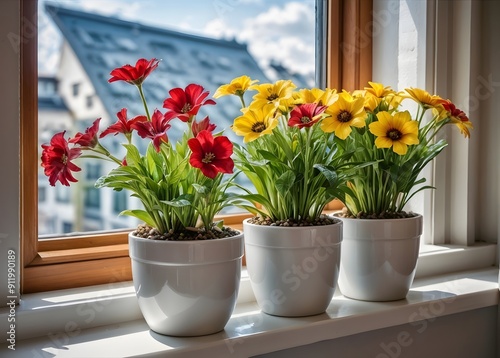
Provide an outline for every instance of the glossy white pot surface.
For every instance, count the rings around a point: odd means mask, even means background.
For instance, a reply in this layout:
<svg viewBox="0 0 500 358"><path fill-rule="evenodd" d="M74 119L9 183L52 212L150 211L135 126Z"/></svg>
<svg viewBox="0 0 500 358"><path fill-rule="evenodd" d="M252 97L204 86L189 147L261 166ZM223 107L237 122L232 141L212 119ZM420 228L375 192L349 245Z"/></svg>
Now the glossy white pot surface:
<svg viewBox="0 0 500 358"><path fill-rule="evenodd" d="M263 312L273 315L290 317L313 315L323 313L330 303L336 288L339 271L342 234L342 222L331 225L307 227L275 227L250 224L246 219L244 225L246 259L247 267L253 290L260 308Z"/></svg>
<svg viewBox="0 0 500 358"><path fill-rule="evenodd" d="M243 235L215 240L175 241L152 240L139 238L129 233L129 248L132 265L133 282L141 311L150 328L159 334L178 336L196 336L210 334L223 330L234 309L240 284L242 258L244 251Z"/></svg>
<svg viewBox="0 0 500 358"><path fill-rule="evenodd" d="M357 219L341 218L344 225L344 235L339 282L339 288L343 295L350 298L369 301L390 301L404 299L408 292L414 279L419 251L420 238L423 220L421 215L412 218L396 219Z"/></svg>

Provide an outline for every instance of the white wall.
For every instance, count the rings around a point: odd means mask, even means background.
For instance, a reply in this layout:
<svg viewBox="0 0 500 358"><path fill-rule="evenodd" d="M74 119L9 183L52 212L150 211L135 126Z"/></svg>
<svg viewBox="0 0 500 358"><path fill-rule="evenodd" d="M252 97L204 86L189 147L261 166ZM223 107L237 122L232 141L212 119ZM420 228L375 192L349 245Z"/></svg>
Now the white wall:
<svg viewBox="0 0 500 358"><path fill-rule="evenodd" d="M2 0L0 4L0 13L2 17L0 24L0 68L1 75L0 88L1 127L0 134L0 163L2 163L2 173L0 181L0 287L0 307L6 305L10 300L9 296L18 296L19 284L20 250L19 243L19 168L19 104L19 91L20 85L19 70L19 47L20 39L19 10L20 0ZM16 292L13 294L9 292L7 283L8 255L9 250L14 250L17 264L16 271ZM29 18L24 20L23 26L30 26ZM21 40L28 41L33 39L26 38Z"/></svg>
<svg viewBox="0 0 500 358"><path fill-rule="evenodd" d="M381 83L385 86L389 86L398 92L409 87L430 88L426 76L428 69L426 40L428 36L427 19L427 9L428 5L427 1L397 0L375 0L373 8L373 81ZM424 214L430 212L432 204L432 193L428 190L416 195L407 205L406 210ZM432 227L431 215L424 215L423 243L431 243ZM432 176L432 168L428 167L423 170L421 175L429 180ZM405 108L415 113L416 107L411 101L404 101Z"/></svg>

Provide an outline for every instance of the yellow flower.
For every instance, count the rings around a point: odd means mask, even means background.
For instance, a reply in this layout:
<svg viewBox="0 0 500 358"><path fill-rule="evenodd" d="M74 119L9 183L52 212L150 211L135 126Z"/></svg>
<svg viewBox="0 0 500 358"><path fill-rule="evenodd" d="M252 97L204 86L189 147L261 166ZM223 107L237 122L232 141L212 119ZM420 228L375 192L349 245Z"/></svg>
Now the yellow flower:
<svg viewBox="0 0 500 358"><path fill-rule="evenodd" d="M330 106L338 99L338 95L336 90L328 88L324 90L317 88L307 89L309 88L301 89L293 94L297 104L310 103L318 103L319 105Z"/></svg>
<svg viewBox="0 0 500 358"><path fill-rule="evenodd" d="M235 119L232 128L235 133L240 136L244 136L244 142L246 143L254 140L261 136L272 133L273 128L277 126L279 120L275 117L276 109L273 104L268 104L262 107L249 107L244 110L244 114Z"/></svg>
<svg viewBox="0 0 500 358"><path fill-rule="evenodd" d="M318 102L320 97L326 92L321 89L317 88L303 88L293 93L293 97L296 101L297 104L313 103L317 103Z"/></svg>
<svg viewBox="0 0 500 358"><path fill-rule="evenodd" d="M249 87L259 80L251 80L250 76L243 75L243 76L233 79L229 84L221 85L216 91L213 96L214 98L218 98L222 96L229 95L233 95L242 96Z"/></svg>
<svg viewBox="0 0 500 358"><path fill-rule="evenodd" d="M380 110L396 109L399 105L402 99L393 89L389 86L384 87L381 83L369 82L370 87L365 87L365 107L368 111L372 112L383 102L384 102L382 106L378 109Z"/></svg>
<svg viewBox="0 0 500 358"><path fill-rule="evenodd" d="M259 92L253 96L253 101L251 105L253 107L263 107L267 104L272 104L276 107L278 107L285 101L289 100L292 96L293 90L297 87L289 80L279 80L273 84L268 83L250 86L249 89L256 90Z"/></svg>
<svg viewBox="0 0 500 358"><path fill-rule="evenodd" d="M360 128L365 126L365 122L367 115L364 109L364 100L361 96L356 98L352 96L347 92L343 92L338 95L338 100L330 106L329 106L325 112L331 116L326 118L321 122L321 127L326 133L335 132L335 135L341 139L346 139L352 131L351 126Z"/></svg>
<svg viewBox="0 0 500 358"><path fill-rule="evenodd" d="M407 111L395 113L393 117L389 112L384 111L377 113L377 120L379 121L373 122L369 125L370 132L376 136L375 144L377 148L388 148L392 147L394 152L400 155L405 155L408 149L407 146L417 144L419 143L418 134L418 122L411 119L410 113Z"/></svg>
<svg viewBox="0 0 500 358"><path fill-rule="evenodd" d="M439 96L430 94L426 91L418 88L409 88L405 89L406 92L401 93L401 97L408 98L412 99L423 106L425 108L438 108L441 104L442 98Z"/></svg>
<svg viewBox="0 0 500 358"><path fill-rule="evenodd" d="M384 87L382 84L373 82L369 82L367 83L371 86L369 87L365 87L366 92L378 98L382 98L394 93L390 86L388 86Z"/></svg>

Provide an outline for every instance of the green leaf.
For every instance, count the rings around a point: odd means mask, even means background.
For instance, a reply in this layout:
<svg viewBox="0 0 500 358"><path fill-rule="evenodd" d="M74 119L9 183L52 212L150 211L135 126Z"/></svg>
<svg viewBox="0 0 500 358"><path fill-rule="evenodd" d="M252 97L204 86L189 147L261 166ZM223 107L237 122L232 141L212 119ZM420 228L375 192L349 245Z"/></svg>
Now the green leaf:
<svg viewBox="0 0 500 358"><path fill-rule="evenodd" d="M296 178L295 174L291 171L287 171L281 175L276 181L275 185L279 192L283 195L284 195L290 190L294 183Z"/></svg>
<svg viewBox="0 0 500 358"><path fill-rule="evenodd" d="M327 181L329 185L329 187L336 187L337 185L337 180L338 178L336 172L330 168L326 166L319 164L315 164L313 167L319 171L325 178Z"/></svg>
<svg viewBox="0 0 500 358"><path fill-rule="evenodd" d="M194 183L192 185L196 191L197 193L201 194L205 194L209 192L209 189L205 186Z"/></svg>
<svg viewBox="0 0 500 358"><path fill-rule="evenodd" d="M143 210L125 210L120 213L120 215L125 215L135 217L149 225L153 227L156 227L156 223L154 221L151 217L149 213Z"/></svg>
<svg viewBox="0 0 500 358"><path fill-rule="evenodd" d="M125 149L126 147L127 153L126 157L127 161L127 165L130 166L135 166L141 163L141 156L138 150L134 145L130 144L124 144Z"/></svg>

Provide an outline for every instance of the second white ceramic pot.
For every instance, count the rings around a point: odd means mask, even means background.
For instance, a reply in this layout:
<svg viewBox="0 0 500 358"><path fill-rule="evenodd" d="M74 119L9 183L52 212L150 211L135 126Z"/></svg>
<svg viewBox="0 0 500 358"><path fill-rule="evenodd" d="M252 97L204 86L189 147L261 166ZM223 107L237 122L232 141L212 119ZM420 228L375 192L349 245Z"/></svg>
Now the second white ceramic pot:
<svg viewBox="0 0 500 358"><path fill-rule="evenodd" d="M248 219L243 222L244 228L246 260L248 273L257 302L263 312L273 315L289 317L316 315L324 312L330 303L336 288L339 271L342 236L342 222L338 222L332 225L300 227L288 227L256 225L249 223Z"/></svg>
<svg viewBox="0 0 500 358"><path fill-rule="evenodd" d="M133 282L141 311L147 323L152 330L163 335L182 336L197 336L210 334L223 330L234 309L240 286L242 258L244 251L243 235L213 240L179 241L170 241L143 239L129 233L129 248L132 265Z"/></svg>
<svg viewBox="0 0 500 358"><path fill-rule="evenodd" d="M415 275L419 251L420 237L422 233L423 216L419 215L411 218L393 219L359 219L341 218L344 225L344 235L339 282L339 288L344 296L355 299L369 301L391 301L403 299L407 296Z"/></svg>

